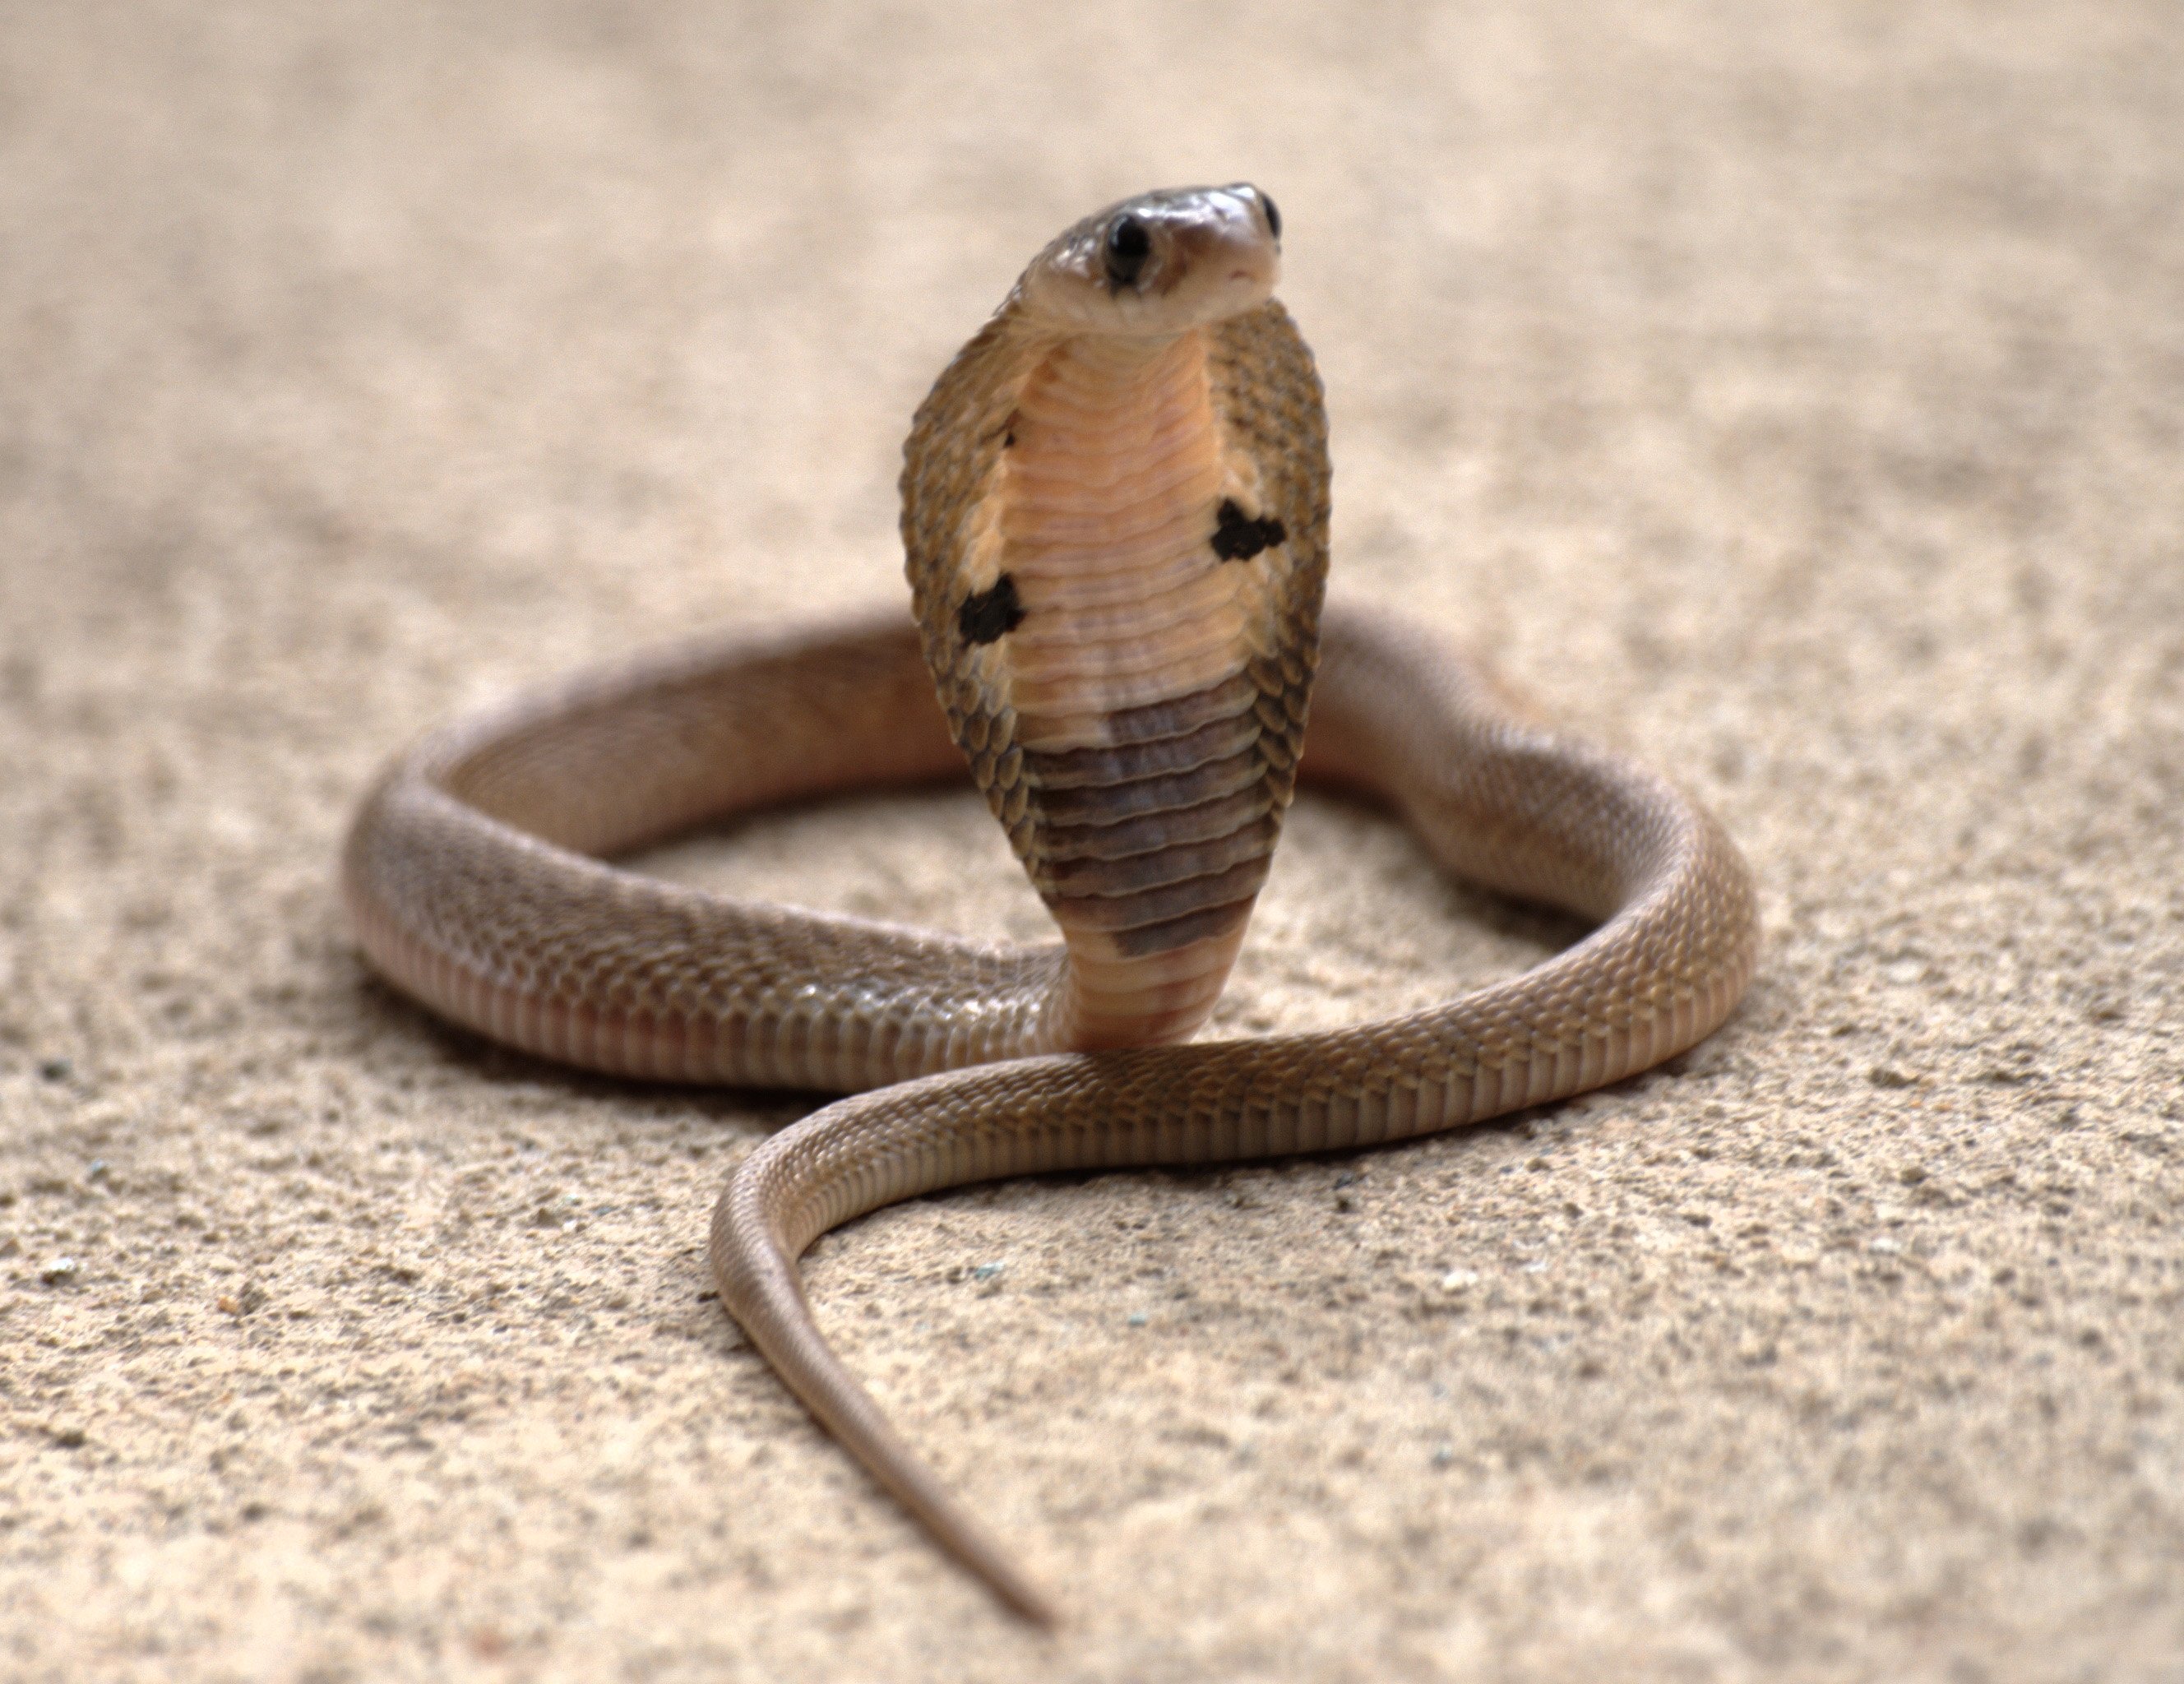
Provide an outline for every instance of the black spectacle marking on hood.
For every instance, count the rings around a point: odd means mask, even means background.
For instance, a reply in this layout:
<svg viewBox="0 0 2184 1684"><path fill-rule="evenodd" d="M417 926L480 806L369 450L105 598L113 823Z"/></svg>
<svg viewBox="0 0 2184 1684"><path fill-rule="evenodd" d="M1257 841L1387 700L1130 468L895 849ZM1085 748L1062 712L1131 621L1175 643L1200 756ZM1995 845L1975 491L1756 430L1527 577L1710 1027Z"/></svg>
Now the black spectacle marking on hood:
<svg viewBox="0 0 2184 1684"><path fill-rule="evenodd" d="M1027 614L1019 599L1012 577L1004 573L989 590L972 595L964 601L958 613L959 631L967 643L975 646L993 643L1020 624Z"/></svg>
<svg viewBox="0 0 2184 1684"><path fill-rule="evenodd" d="M1255 519L1246 516L1234 499L1224 499L1217 510L1217 527L1210 542L1216 555L1221 560L1246 560L1286 540L1286 527L1279 519L1269 516Z"/></svg>

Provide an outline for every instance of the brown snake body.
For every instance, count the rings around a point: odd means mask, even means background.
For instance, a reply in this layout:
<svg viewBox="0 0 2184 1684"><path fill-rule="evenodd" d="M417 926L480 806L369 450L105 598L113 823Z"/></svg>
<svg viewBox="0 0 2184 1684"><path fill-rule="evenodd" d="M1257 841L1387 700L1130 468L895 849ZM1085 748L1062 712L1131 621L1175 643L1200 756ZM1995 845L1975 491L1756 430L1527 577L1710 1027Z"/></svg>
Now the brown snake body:
<svg viewBox="0 0 2184 1684"><path fill-rule="evenodd" d="M1383 615L1320 609L1326 526L1325 431L1309 356L1271 293L1279 225L1264 197L1245 187L1150 194L1089 217L1054 243L933 388L905 449L904 527L918 626L895 620L726 641L586 681L439 733L394 765L362 807L344 853L344 892L366 954L398 985L454 1020L544 1057L637 1077L851 1091L753 1151L721 1196L710 1242L722 1302L794 1391L937 1539L1022 1614L1048 1621L1050 1608L901 1443L814 1326L794 1262L819 1234L884 1203L976 1179L1067 1168L1197 1163L1356 1146L1446 1128L1607 1084L1685 1050L1723 1021L1750 979L1758 939L1750 874L1719 824L1663 778L1530 722L1474 666ZM1540 967L1423 1012L1334 1032L1186 1046L1226 979L1299 772L1394 805L1447 870L1605 922ZM1003 950L847 917L734 901L617 870L600 859L738 810L960 771L966 759L1065 934L1061 949Z"/></svg>

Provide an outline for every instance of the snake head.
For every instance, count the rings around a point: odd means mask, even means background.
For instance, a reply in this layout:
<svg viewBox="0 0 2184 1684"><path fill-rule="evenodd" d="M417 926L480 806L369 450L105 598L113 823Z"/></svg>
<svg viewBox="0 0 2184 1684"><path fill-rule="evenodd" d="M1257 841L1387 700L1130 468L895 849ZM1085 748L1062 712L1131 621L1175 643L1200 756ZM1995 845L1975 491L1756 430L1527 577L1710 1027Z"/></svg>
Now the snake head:
<svg viewBox="0 0 2184 1684"><path fill-rule="evenodd" d="M1161 189L1119 202L1081 220L1056 238L1034 262L1019 284L1018 298L1035 326L1067 333L1090 332L1153 337L1176 333L1251 310L1268 299L1279 277L1280 220L1273 201L1251 184L1240 183L1225 187Z"/></svg>

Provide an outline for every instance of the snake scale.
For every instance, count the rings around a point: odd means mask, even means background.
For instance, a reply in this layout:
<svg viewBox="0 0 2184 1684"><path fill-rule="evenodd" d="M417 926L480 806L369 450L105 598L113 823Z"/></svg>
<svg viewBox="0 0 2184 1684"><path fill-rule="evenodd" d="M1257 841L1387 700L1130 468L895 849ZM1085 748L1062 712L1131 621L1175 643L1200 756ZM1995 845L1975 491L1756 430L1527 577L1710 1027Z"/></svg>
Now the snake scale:
<svg viewBox="0 0 2184 1684"><path fill-rule="evenodd" d="M821 1233L890 1202L978 1179L1061 1169L1189 1163L1360 1146L1444 1129L1612 1082L1690 1047L1724 1021L1752 975L1758 939L1751 876L1720 826L1664 778L1533 722L1479 667L1386 613L1323 605L1329 514L1326 424L1312 358L1273 293L1281 226L1272 200L1244 185L1150 192L1089 216L1050 243L937 382L905 448L903 528L916 616L731 638L572 683L437 733L392 767L363 804L344 850L344 897L369 960L398 987L455 1022L542 1056L626 1076L849 1092L752 1151L720 1196L710 1241L722 1301L791 1389L938 1541L1022 1614L1050 1623L1052 1607L901 1442L814 1326L794 1261ZM1327 1033L1188 1045L1226 980L1299 775L1391 804L1451 873L1601 922L1585 940L1531 971L1415 1014ZM965 761L1064 934L1058 947L1006 950L844 917L736 901L615 869L604 859L725 814L866 786L958 776Z"/></svg>

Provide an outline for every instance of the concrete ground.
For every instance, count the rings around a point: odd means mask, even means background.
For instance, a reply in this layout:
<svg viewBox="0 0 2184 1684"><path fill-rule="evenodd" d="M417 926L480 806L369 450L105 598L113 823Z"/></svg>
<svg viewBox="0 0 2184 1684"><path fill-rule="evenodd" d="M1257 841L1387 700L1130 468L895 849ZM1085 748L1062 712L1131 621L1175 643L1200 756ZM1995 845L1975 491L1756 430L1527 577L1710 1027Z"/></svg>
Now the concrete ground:
<svg viewBox="0 0 2184 1684"><path fill-rule="evenodd" d="M2184 1680L2184 30L2167 4L1076 6L15 3L0 20L0 1676L24 1680ZM1098 204L1157 182L1256 180L1285 213L1289 302L1321 357L1335 428L1337 586L1479 644L1558 717L1679 773L1724 817L1764 884L1764 967L1728 1028L1668 1070L1496 1125L1355 1157L978 1187L885 1212L823 1241L806 1270L825 1325L914 1440L1072 1611L1068 1630L1036 1637L945 1564L790 1402L709 1299L701 1231L723 1172L808 1101L575 1077L439 1027L366 977L332 889L341 830L376 766L450 711L704 625L778 623L901 596L892 493L900 437L922 388L1052 231ZM1379 815L1306 801L1218 1028L1236 1034L1391 1012L1536 960L1573 929L1444 883ZM752 891L996 935L1036 936L1040 913L974 798L945 791L768 818L655 863Z"/></svg>

